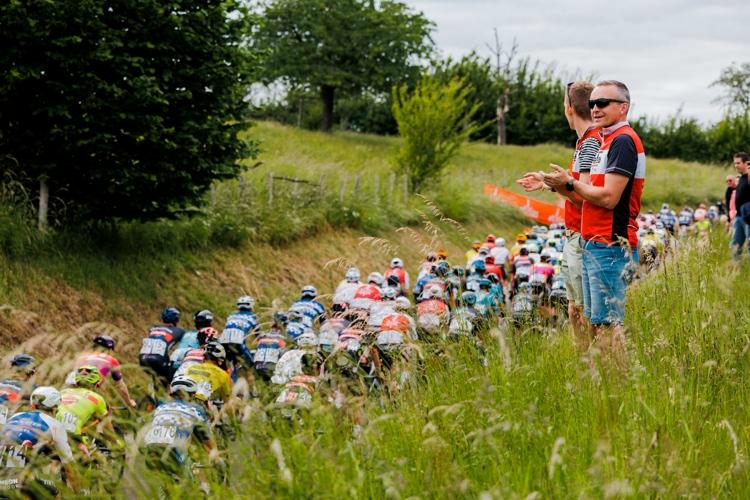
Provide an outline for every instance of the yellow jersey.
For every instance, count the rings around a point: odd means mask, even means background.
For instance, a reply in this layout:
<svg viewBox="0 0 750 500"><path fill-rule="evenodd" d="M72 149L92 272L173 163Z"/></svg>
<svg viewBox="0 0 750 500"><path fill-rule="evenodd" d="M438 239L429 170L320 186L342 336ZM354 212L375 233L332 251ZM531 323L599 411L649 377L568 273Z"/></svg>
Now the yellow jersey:
<svg viewBox="0 0 750 500"><path fill-rule="evenodd" d="M195 397L200 400L207 401L211 400L214 401L219 400L225 402L230 398L231 394L232 383L228 373L218 366L210 362L204 362L191 365L185 370L184 375L195 381L198 387Z"/></svg>

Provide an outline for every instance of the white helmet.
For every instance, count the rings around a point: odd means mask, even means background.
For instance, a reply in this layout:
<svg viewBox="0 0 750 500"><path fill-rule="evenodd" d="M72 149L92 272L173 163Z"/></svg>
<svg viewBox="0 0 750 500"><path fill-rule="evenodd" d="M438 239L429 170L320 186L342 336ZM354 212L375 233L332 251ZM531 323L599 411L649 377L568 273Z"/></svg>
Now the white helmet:
<svg viewBox="0 0 750 500"><path fill-rule="evenodd" d="M239 310L252 310L254 306L255 302L254 298L250 296L246 295L238 298L236 304L236 305Z"/></svg>
<svg viewBox="0 0 750 500"><path fill-rule="evenodd" d="M382 294L384 300L394 300L396 299L398 295L398 291L393 287L384 287Z"/></svg>
<svg viewBox="0 0 750 500"><path fill-rule="evenodd" d="M383 275L378 272L372 272L368 277L368 283L373 283L378 286L382 286L384 279Z"/></svg>
<svg viewBox="0 0 750 500"><path fill-rule="evenodd" d="M317 346L319 342L317 336L312 329L308 329L296 339L296 343L298 347L313 347Z"/></svg>
<svg viewBox="0 0 750 500"><path fill-rule="evenodd" d="M506 242L505 242L504 238L500 237L498 238L497 239L496 237L495 246L500 247L505 247Z"/></svg>
<svg viewBox="0 0 750 500"><path fill-rule="evenodd" d="M399 258L393 258L391 262L391 267L402 268L404 267L403 261Z"/></svg>
<svg viewBox="0 0 750 500"><path fill-rule="evenodd" d="M302 298L306 298L315 299L317 296L317 289L312 285L305 285L301 290L301 296Z"/></svg>
<svg viewBox="0 0 750 500"><path fill-rule="evenodd" d="M435 285L431 285L424 290L423 294L424 298L428 299L432 298L436 298L440 297L441 291L439 287Z"/></svg>
<svg viewBox="0 0 750 500"><path fill-rule="evenodd" d="M346 281L351 283L355 283L359 282L361 276L360 273L359 269L355 267L352 267L347 270L345 277Z"/></svg>
<svg viewBox="0 0 750 500"><path fill-rule="evenodd" d="M60 393L56 388L48 386L42 386L36 388L32 393L30 397L30 404L38 406L50 410L55 408L61 404L61 397Z"/></svg>
<svg viewBox="0 0 750 500"><path fill-rule="evenodd" d="M400 310L406 310L410 308L411 304L408 298L406 297L401 296L395 299L395 309Z"/></svg>

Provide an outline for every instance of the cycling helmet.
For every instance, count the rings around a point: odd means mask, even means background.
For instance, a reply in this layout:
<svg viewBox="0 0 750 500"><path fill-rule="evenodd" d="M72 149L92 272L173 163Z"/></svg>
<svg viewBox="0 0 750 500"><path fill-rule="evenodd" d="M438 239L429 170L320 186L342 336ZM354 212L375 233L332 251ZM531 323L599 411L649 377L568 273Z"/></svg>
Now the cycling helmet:
<svg viewBox="0 0 750 500"><path fill-rule="evenodd" d="M483 279L479 280L479 285L480 289L483 288L490 288L491 284L492 284L490 280L486 278L481 278Z"/></svg>
<svg viewBox="0 0 750 500"><path fill-rule="evenodd" d="M300 322L303 320L303 316L301 312L297 311L289 311L287 314L287 323L295 323Z"/></svg>
<svg viewBox="0 0 750 500"><path fill-rule="evenodd" d="M288 316L286 313L282 312L278 312L274 313L273 320L274 324L278 326L285 326L288 321Z"/></svg>
<svg viewBox="0 0 750 500"><path fill-rule="evenodd" d="M200 329L197 334L197 340L201 346L205 345L209 342L218 339L219 335L218 331L214 328L209 326L204 328Z"/></svg>
<svg viewBox="0 0 750 500"><path fill-rule="evenodd" d="M402 296L397 298L396 298L394 306L396 310L406 310L410 308L411 304L408 298Z"/></svg>
<svg viewBox="0 0 750 500"><path fill-rule="evenodd" d="M495 264L495 260L494 256L490 255L489 255L485 257L485 263L488 264Z"/></svg>
<svg viewBox="0 0 750 500"><path fill-rule="evenodd" d="M441 290L439 286L435 285L431 285L426 288L423 294L423 295L426 299L435 298L440 298L441 294Z"/></svg>
<svg viewBox="0 0 750 500"><path fill-rule="evenodd" d="M77 368L74 378L75 385L86 387L97 387L103 380L98 368L92 365L85 365Z"/></svg>
<svg viewBox="0 0 750 500"><path fill-rule="evenodd" d="M305 285L301 290L301 298L314 299L316 298L318 294L317 290L314 286L310 285Z"/></svg>
<svg viewBox="0 0 750 500"><path fill-rule="evenodd" d="M490 282L495 284L499 283L499 277L494 273L488 273L486 276L486 277Z"/></svg>
<svg viewBox="0 0 750 500"><path fill-rule="evenodd" d="M655 225L655 228L658 229L664 229L665 226L663 222L659 221L657 221Z"/></svg>
<svg viewBox="0 0 750 500"><path fill-rule="evenodd" d="M446 250L444 249L439 249L437 253L437 257L440 259L444 260L447 259L448 255Z"/></svg>
<svg viewBox="0 0 750 500"><path fill-rule="evenodd" d="M527 239L526 235L521 233L520 233L516 236L516 240L519 242L525 242Z"/></svg>
<svg viewBox="0 0 750 500"><path fill-rule="evenodd" d="M391 267L399 268L403 268L405 266L404 265L403 261L399 258L393 258L391 262Z"/></svg>
<svg viewBox="0 0 750 500"><path fill-rule="evenodd" d="M480 260L476 262L475 262L473 267L474 267L475 272L485 272L486 270L486 265L484 261Z"/></svg>
<svg viewBox="0 0 750 500"><path fill-rule="evenodd" d="M434 262L437 260L437 256L436 252L429 252L426 257L426 260L429 262Z"/></svg>
<svg viewBox="0 0 750 500"><path fill-rule="evenodd" d="M383 289L382 296L384 300L390 300L388 301L394 300L396 299L398 295L398 291L394 288L389 286Z"/></svg>
<svg viewBox="0 0 750 500"><path fill-rule="evenodd" d="M372 272L368 277L368 283L374 284L377 286L382 286L382 285L384 281L384 277L378 272Z"/></svg>
<svg viewBox="0 0 750 500"><path fill-rule="evenodd" d="M211 326L214 318L213 313L209 310L205 309L200 311L194 315L194 320L195 328L199 330L203 328Z"/></svg>
<svg viewBox="0 0 750 500"><path fill-rule="evenodd" d="M489 254L489 248L483 246L478 250L479 255L485 256Z"/></svg>
<svg viewBox="0 0 750 500"><path fill-rule="evenodd" d="M462 277L465 275L465 271L464 268L458 266L451 268L452 273L457 276Z"/></svg>
<svg viewBox="0 0 750 500"><path fill-rule="evenodd" d="M14 356L11 362L11 367L16 368L33 368L36 362L35 358L28 354L22 353Z"/></svg>
<svg viewBox="0 0 750 500"><path fill-rule="evenodd" d="M548 263L550 259L549 255L543 254L545 255L541 255L540 258L541 262L546 263Z"/></svg>
<svg viewBox="0 0 750 500"><path fill-rule="evenodd" d="M350 283L358 283L360 279L361 275L359 270L355 267L352 267L347 270L345 277L346 281Z"/></svg>
<svg viewBox="0 0 750 500"><path fill-rule="evenodd" d="M175 377L172 381L170 385L170 394L174 396L175 395L181 392L191 395L196 393L198 388L195 380L183 374Z"/></svg>
<svg viewBox="0 0 750 500"><path fill-rule="evenodd" d="M204 355L206 359L212 359L216 361L224 361L226 358L226 352L224 348L221 344L214 340L210 340L204 347Z"/></svg>
<svg viewBox="0 0 750 500"><path fill-rule="evenodd" d="M472 242L472 248L475 250L479 250L479 249L481 246L481 242L477 240L476 240Z"/></svg>
<svg viewBox="0 0 750 500"><path fill-rule="evenodd" d="M47 386L40 386L33 390L32 394L30 396L30 404L34 407L40 407L49 410L51 410L59 406L61 402L61 397L60 393L56 388Z"/></svg>
<svg viewBox="0 0 750 500"><path fill-rule="evenodd" d="M164 323L175 324L179 322L181 314L177 308L173 307L168 307L163 310L161 314L161 319Z"/></svg>
<svg viewBox="0 0 750 500"><path fill-rule="evenodd" d="M298 347L314 347L318 345L318 339L316 334L310 329L308 329L298 337L297 336L296 343Z"/></svg>
<svg viewBox="0 0 750 500"><path fill-rule="evenodd" d="M255 301L253 297L245 295L238 298L236 304L239 311L245 310L250 311L254 308Z"/></svg>
<svg viewBox="0 0 750 500"><path fill-rule="evenodd" d="M448 275L450 272L450 268L449 264L445 261L442 261L438 263L438 264L435 268L435 273L439 276L443 277Z"/></svg>
<svg viewBox="0 0 750 500"><path fill-rule="evenodd" d="M400 280L398 275L394 274L392 274L387 278L386 282L386 286L390 287L399 288L400 288Z"/></svg>
<svg viewBox="0 0 750 500"><path fill-rule="evenodd" d="M94 344L105 348L110 350L114 350L116 345L116 341L110 336L104 335L99 335L94 338L93 341Z"/></svg>
<svg viewBox="0 0 750 500"><path fill-rule="evenodd" d="M476 294L472 291L466 291L462 293L461 298L464 303L465 304L469 306L476 304L477 299Z"/></svg>
<svg viewBox="0 0 750 500"><path fill-rule="evenodd" d="M505 247L506 243L504 238L500 237L501 238L497 238L495 242L495 245L499 247Z"/></svg>
<svg viewBox="0 0 750 500"><path fill-rule="evenodd" d="M489 234L488 236L487 234L486 240L487 242L494 243L496 240L495 236L493 234Z"/></svg>
<svg viewBox="0 0 750 500"><path fill-rule="evenodd" d="M663 203L661 209L662 210L669 210L669 204L667 203Z"/></svg>

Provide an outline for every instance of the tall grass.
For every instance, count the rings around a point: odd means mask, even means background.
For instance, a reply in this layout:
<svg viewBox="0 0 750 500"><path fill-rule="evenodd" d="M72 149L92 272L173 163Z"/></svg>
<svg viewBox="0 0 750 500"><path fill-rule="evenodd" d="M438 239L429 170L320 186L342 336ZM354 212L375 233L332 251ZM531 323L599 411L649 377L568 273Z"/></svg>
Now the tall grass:
<svg viewBox="0 0 750 500"><path fill-rule="evenodd" d="M489 366L483 368L473 345L448 344L425 360L423 375L416 384L391 399L369 398L366 403L368 422L358 435L344 413L324 400L295 424L268 416L259 405L252 406L241 437L228 452L235 474L226 494L234 496L249 492L258 497L366 497L487 498L648 497L743 497L750 486L747 461L750 418L747 413L750 339L742 328L747 324L748 268L728 261L724 236L715 236L710 246L697 242L683 249L664 268L630 290L627 316L629 367L624 371L580 357L569 336L562 332L548 337L517 333L507 339L510 358L505 360L499 344L489 346Z"/></svg>

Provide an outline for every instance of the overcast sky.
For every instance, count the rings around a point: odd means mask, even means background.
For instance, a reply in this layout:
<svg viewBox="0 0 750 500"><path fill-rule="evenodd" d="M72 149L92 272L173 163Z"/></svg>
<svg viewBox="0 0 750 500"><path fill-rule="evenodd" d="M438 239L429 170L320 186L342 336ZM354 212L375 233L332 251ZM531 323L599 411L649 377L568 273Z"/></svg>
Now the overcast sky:
<svg viewBox="0 0 750 500"><path fill-rule="evenodd" d="M493 41L493 28L498 27L502 41L508 46L517 38L520 54L554 64L565 74L594 74L601 79L618 79L630 86L634 114L664 117L683 107L684 114L694 116L704 121L715 121L723 115L720 105L712 103L716 90L707 87L719 76L720 70L733 62L750 62L750 0L626 0L615 2L584 0L462 0L404 0L436 23L435 41L443 55L459 56L474 50L489 56L486 43Z"/></svg>

